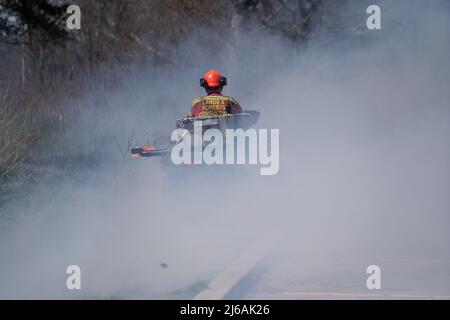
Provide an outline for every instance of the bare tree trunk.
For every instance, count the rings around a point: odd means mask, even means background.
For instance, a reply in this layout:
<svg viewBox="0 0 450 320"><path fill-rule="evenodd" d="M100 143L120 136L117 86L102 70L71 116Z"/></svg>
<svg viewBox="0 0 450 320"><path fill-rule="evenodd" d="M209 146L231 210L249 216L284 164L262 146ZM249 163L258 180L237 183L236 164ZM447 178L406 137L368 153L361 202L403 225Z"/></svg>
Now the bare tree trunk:
<svg viewBox="0 0 450 320"><path fill-rule="evenodd" d="M22 42L21 47L21 83L23 88L24 88L26 80L26 71L25 54L25 46Z"/></svg>

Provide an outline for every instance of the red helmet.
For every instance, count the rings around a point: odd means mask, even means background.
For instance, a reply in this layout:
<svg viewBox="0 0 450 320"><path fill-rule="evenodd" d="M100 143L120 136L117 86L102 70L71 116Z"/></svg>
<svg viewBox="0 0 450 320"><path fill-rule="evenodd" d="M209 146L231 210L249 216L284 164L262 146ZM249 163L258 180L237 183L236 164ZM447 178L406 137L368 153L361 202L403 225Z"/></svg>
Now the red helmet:
<svg viewBox="0 0 450 320"><path fill-rule="evenodd" d="M216 70L209 70L204 74L203 78L200 79L200 85L203 87L221 87L227 85L227 81L226 77L222 76L220 72Z"/></svg>

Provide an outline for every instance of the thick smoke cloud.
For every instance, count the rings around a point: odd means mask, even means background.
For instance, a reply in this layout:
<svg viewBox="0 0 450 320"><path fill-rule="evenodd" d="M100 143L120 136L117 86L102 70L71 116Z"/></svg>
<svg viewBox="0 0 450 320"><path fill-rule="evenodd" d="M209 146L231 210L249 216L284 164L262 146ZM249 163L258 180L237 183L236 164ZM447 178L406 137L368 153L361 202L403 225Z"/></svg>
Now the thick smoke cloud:
<svg viewBox="0 0 450 320"><path fill-rule="evenodd" d="M274 38L240 40L233 49L226 49L217 57L203 57L201 51L188 40L180 50L199 50L198 60L178 76L177 83L163 77L151 87L145 83L146 66L136 66L141 70L125 76L130 84L129 88L109 95L109 104L117 116L105 121L105 127L115 127L114 133L124 146L133 129L138 138L148 131L157 136L171 131L175 119L186 114L191 99L203 93L197 86L198 75L210 67L222 68L231 82L225 93L237 97L245 108L260 110L261 116L258 128L280 128L280 173L273 177L260 177L257 170L205 173L193 177L184 175L166 177L157 160L128 160L120 173L105 177L105 182L86 181L83 185L66 187L65 201L56 202L47 215L29 218L3 227L0 244L0 297L41 298L155 298L187 295L217 274L252 243L277 227L286 228L286 239L280 243L279 252L295 252L306 257L400 258L449 258L449 181L450 23L447 2L387 2L382 3L384 28L359 40L323 44L312 40L306 49L298 51L282 40ZM81 293L65 289L65 268L71 264L81 265L83 281ZM363 4L340 9L347 27L364 24L365 10ZM80 125L72 129L75 135L92 131L89 121L80 118ZM96 95L90 92L85 99L93 99ZM97 116L89 113L85 119Z"/></svg>

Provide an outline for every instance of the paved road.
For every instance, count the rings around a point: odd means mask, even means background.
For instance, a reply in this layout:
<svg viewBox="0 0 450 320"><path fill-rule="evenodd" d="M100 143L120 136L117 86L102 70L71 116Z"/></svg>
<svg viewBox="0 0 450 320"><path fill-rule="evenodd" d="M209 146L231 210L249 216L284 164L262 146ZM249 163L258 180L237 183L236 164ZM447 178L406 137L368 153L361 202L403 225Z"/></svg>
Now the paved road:
<svg viewBox="0 0 450 320"><path fill-rule="evenodd" d="M276 256L273 262L253 285L243 298L248 299L450 299L450 259L432 259L402 259L380 258L371 260L362 258L322 258L318 257L310 258L292 253ZM381 268L381 290L368 290L365 282L369 276L366 272L366 267L375 263Z"/></svg>

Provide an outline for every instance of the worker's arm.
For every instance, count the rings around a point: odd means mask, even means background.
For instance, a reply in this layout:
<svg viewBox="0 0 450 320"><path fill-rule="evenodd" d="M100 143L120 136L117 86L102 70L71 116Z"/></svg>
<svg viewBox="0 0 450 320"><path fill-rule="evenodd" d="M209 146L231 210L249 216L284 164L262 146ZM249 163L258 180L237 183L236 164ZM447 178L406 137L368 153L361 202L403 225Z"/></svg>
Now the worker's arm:
<svg viewBox="0 0 450 320"><path fill-rule="evenodd" d="M235 114L242 113L242 109L238 101L235 99L231 97L230 98L230 102L229 106L230 110L229 111L227 107L227 112L233 114Z"/></svg>
<svg viewBox="0 0 450 320"><path fill-rule="evenodd" d="M197 117L201 111L201 99L199 98L193 100L190 112L188 113L188 117Z"/></svg>

